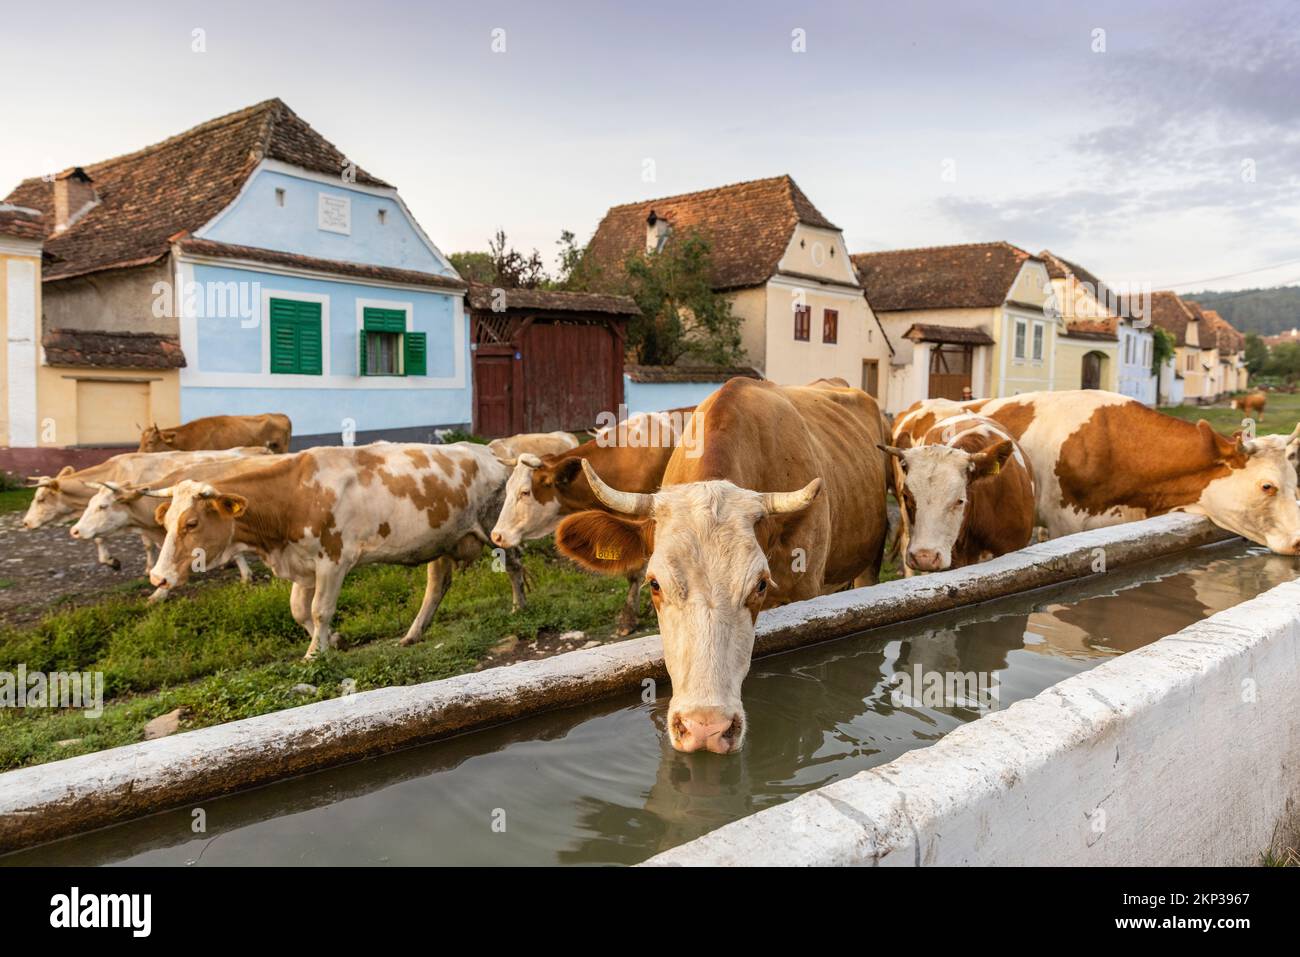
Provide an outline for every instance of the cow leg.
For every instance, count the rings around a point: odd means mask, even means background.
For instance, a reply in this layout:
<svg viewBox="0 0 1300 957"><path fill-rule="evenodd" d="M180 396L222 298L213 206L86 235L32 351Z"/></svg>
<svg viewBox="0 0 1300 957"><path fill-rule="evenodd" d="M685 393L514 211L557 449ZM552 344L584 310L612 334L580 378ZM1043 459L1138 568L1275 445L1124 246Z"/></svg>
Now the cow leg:
<svg viewBox="0 0 1300 957"><path fill-rule="evenodd" d="M291 613L295 621L303 627L314 640L311 617L311 607L315 589L313 584L309 585L295 580L291 586L290 603Z"/></svg>
<svg viewBox="0 0 1300 957"><path fill-rule="evenodd" d="M139 534L145 553L145 564L144 575L149 575L155 560L152 538L142 530Z"/></svg>
<svg viewBox="0 0 1300 957"><path fill-rule="evenodd" d="M332 621L337 609L338 594L349 567L343 564L335 566L323 562L317 569L315 580L315 588L311 603L312 642L305 657L310 658L322 651L337 647L339 638L332 630Z"/></svg>
<svg viewBox="0 0 1300 957"><path fill-rule="evenodd" d="M164 585L156 588L148 598L146 603L150 605L156 604L167 599L170 593L168 586Z"/></svg>
<svg viewBox="0 0 1300 957"><path fill-rule="evenodd" d="M107 565L111 567L115 570L120 570L121 566L120 560L116 559L109 553L107 545L103 539L96 537L93 540L97 550L97 560L99 564Z"/></svg>
<svg viewBox="0 0 1300 957"><path fill-rule="evenodd" d="M633 632L637 628L639 621L639 598L641 586L644 580L645 570L644 566L631 572L627 575L628 591L625 601L617 620L617 636L625 637Z"/></svg>
<svg viewBox="0 0 1300 957"><path fill-rule="evenodd" d="M512 612L518 612L524 608L526 599L525 586L525 576L521 548L511 548L504 551L506 570L512 586Z"/></svg>
<svg viewBox="0 0 1300 957"><path fill-rule="evenodd" d="M421 606L407 633L400 642L400 646L409 646L419 641L451 584L455 562L451 556L444 555L432 560L427 567L427 585Z"/></svg>
<svg viewBox="0 0 1300 957"><path fill-rule="evenodd" d="M251 584L252 578L252 573L245 556L241 554L234 557L234 561L238 568L240 573L241 583L246 585Z"/></svg>

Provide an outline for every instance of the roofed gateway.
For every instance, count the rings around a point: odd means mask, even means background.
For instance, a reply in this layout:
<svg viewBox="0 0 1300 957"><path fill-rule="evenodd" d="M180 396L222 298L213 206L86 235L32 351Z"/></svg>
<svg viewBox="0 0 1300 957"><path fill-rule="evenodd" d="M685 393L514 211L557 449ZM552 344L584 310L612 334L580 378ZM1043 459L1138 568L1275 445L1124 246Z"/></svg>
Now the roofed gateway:
<svg viewBox="0 0 1300 957"><path fill-rule="evenodd" d="M35 443L35 421L45 422L40 445L108 447L137 442L140 424L168 424L215 414L284 411L294 422L294 435L314 445L354 436L429 438L436 427L468 424L471 418L468 318L463 304L466 285L406 207L396 189L330 142L277 98L205 122L137 152L23 180L0 207L0 233L21 231L43 243L44 272L34 340L27 369L17 369L25 390L18 435Z"/></svg>

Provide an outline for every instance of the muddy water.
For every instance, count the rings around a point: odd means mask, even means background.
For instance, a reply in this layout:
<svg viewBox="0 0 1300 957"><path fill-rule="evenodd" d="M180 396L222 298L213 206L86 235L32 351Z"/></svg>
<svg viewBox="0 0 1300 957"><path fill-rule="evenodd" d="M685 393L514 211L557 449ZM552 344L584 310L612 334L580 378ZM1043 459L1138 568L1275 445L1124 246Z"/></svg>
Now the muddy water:
<svg viewBox="0 0 1300 957"><path fill-rule="evenodd" d="M976 702L928 701L919 692L900 698L900 674L961 672L984 676L985 702L1001 708L1115 655L1130 651L1296 576L1297 561L1231 543L1062 586L871 632L756 662L743 694L751 727L747 745L738 755L678 754L667 745L663 725L668 697L644 704L632 695L535 718L202 804L206 832L196 834L194 807L179 810L2 858L4 864L583 864L634 863L726 823L929 744L980 714Z"/></svg>

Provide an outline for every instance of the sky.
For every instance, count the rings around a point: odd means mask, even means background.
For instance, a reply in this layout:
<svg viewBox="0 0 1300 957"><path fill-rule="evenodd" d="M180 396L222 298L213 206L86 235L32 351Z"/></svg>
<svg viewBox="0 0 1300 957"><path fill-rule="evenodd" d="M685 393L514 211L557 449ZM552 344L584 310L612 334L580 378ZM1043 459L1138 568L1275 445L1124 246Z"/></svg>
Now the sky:
<svg viewBox="0 0 1300 957"><path fill-rule="evenodd" d="M398 187L417 219L444 252L483 248L500 227L516 246L552 258L562 229L588 239L608 206L789 172L855 252L1002 239L1034 252L1047 247L1113 283L1146 282L1184 292L1300 283L1300 2L1269 2L901 3L682 2L331 2L44 4L4 0L0 47L0 196L28 177L133 151L214 117L277 95L359 165Z"/></svg>

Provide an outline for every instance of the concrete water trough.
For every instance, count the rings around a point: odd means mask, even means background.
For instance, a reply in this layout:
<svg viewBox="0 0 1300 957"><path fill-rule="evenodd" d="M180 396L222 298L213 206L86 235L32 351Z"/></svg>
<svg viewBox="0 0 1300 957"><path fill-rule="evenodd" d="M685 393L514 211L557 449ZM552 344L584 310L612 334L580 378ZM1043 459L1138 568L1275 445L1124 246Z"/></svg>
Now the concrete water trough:
<svg viewBox="0 0 1300 957"><path fill-rule="evenodd" d="M658 682L657 696L667 691L660 639L652 636L421 685L377 690L0 775L0 850L15 850L217 798L281 780L458 735L457 749L471 750L477 736L464 733L549 712L642 692L647 679ZM941 823L940 808L957 814L961 800L937 797L929 818L889 818L867 837L861 815L821 792L861 785L861 779L884 780L896 765L961 746L964 775L1025 789L1040 779L1051 800L1060 802L1058 791L1070 792L1079 773L1097 773L1090 760L1062 761L1058 773L1045 765L1087 738L1094 724L1113 735L1122 715L1086 691L1084 703L1061 697L1057 690L1148 654L1149 650L1119 657L1095 671L1072 677L1035 698L955 729L951 736L869 771L839 781L790 801L785 793L757 805L743 801L720 818L619 860L639 860L675 842L683 845L655 859L656 863L793 860L805 852L809 861L947 861L956 859L961 840L995 854L1007 854L995 840L1001 820L986 821L972 805L973 829L966 838L926 842L926 831L915 832L918 850L912 854L902 839L918 821ZM1236 540L1202 519L1175 515L1046 542L973 568L887 583L778 609L760 618L756 656L766 656L887 626L910 627L911 620L1062 583L1122 578L1124 569L1205 546ZM1289 648L1295 667L1295 640L1275 618L1286 601L1265 596L1258 621L1281 629L1270 642L1240 635L1219 642L1216 619L1188 629L1209 628L1202 639L1181 637L1174 649L1213 639L1214 660L1265 654L1272 670ZM1114 796L1094 802L1112 829L1088 847L1100 847L1119 825L1113 818L1157 814L1162 798L1155 784L1173 787L1178 764L1164 762L1164 779L1123 779L1136 790L1120 804ZM1004 742L976 762L966 741L987 724L1013 737L1035 707L1046 724L1031 736L1045 750L1037 758ZM1275 755L1269 802L1282 793L1285 763L1300 740L1294 708L1273 712L1267 727L1273 735L1290 726L1291 738L1251 751L1260 763ZM1139 703L1161 697L1152 678L1134 684L1135 701L1118 704L1139 728L1120 748L1165 746L1158 723L1138 721ZM130 825L101 832L113 851L80 854L76 839L49 846L58 860L117 860L132 857ZM412 772L383 770L396 756L298 780L300 790L311 791L313 781L347 771L360 794L371 793L366 774L388 783ZM277 789L258 791L263 809L228 815L232 828L274 819ZM685 758L725 770L743 768L744 756L674 755L669 749L662 762ZM765 859L759 847L773 841L760 827L786 828L792 822L807 840L782 838ZM1029 860L1053 843L1047 832L1016 859ZM1191 726L1208 735L1215 715L1207 709ZM959 793L993 802L994 796L970 783ZM1062 820L1058 838L1071 838L1075 822ZM1254 676L1275 695L1271 670ZM151 841L150 847L184 843L176 835ZM330 805L317 794L294 807ZM958 783L966 778L943 771L932 776ZM1229 761L1215 772L1229 775L1241 769ZM1257 823L1237 836L1252 839L1263 825ZM1293 576L1291 560L1275 559L1287 567L1276 575ZM1045 696L1063 702L1052 708L1036 703ZM726 825L695 842L689 840L719 824ZM831 807L840 817L822 819ZM747 844L741 834L760 835Z"/></svg>

